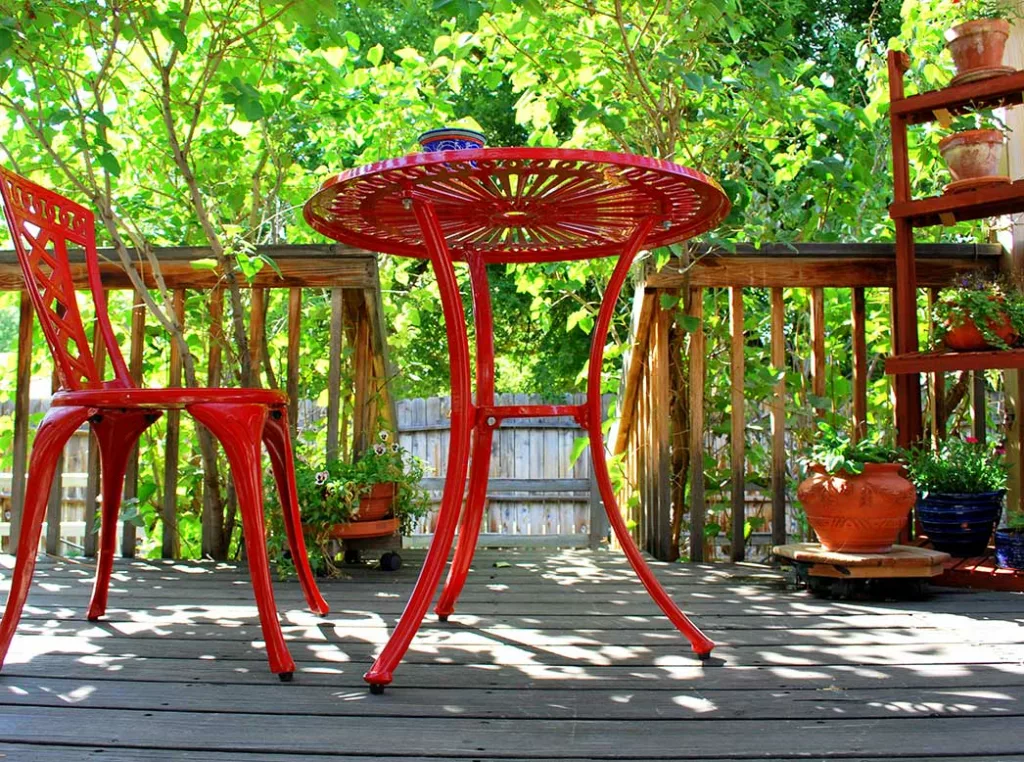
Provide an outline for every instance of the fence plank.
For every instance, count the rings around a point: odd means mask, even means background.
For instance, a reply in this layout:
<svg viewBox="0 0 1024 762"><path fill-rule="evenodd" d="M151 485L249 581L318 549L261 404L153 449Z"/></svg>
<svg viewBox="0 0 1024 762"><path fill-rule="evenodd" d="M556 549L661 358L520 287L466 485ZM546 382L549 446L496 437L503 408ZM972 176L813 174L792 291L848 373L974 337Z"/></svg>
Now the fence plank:
<svg viewBox="0 0 1024 762"><path fill-rule="evenodd" d="M290 435L293 441L297 438L298 401L298 390L300 366L299 359L301 328L302 289L298 288L289 289L288 318L287 374L286 391L289 400L288 409Z"/></svg>
<svg viewBox="0 0 1024 762"><path fill-rule="evenodd" d="M689 356L689 403L691 419L690 442L690 559L695 562L704 562L704 532L706 509L704 474L704 413L706 336L703 321L703 288L691 288L690 315L700 322L692 333Z"/></svg>
<svg viewBox="0 0 1024 762"><path fill-rule="evenodd" d="M30 410L30 398L32 339L34 322L32 305L27 292L22 290L20 300L17 368L15 397L10 529L9 552L13 554L17 553L17 546L23 512L28 451L28 433Z"/></svg>
<svg viewBox="0 0 1024 762"><path fill-rule="evenodd" d="M744 390L745 370L745 342L743 292L742 288L730 288L730 349L731 371L730 376L731 398L731 432L730 436L731 454L731 504L732 516L731 561L743 561L745 554L745 542L744 538L745 522L745 398Z"/></svg>
<svg viewBox="0 0 1024 762"><path fill-rule="evenodd" d="M60 531L62 507L62 486L65 457L63 451L58 459L54 477L51 486L46 512L47 525L45 539L45 551L51 555L58 555L60 548ZM52 391L56 392L59 388L59 381L55 370L52 377Z"/></svg>
<svg viewBox="0 0 1024 762"><path fill-rule="evenodd" d="M135 384L142 385L142 368L145 333L146 309L141 295L135 292L132 310L129 358L129 372ZM138 491L139 469L139 444L135 443L126 471L125 485L123 493L124 499L136 498ZM130 522L123 522L121 548L121 555L126 558L134 557L136 548L136 526Z"/></svg>
<svg viewBox="0 0 1024 762"><path fill-rule="evenodd" d="M177 528L177 497L178 463L180 440L180 410L169 410L166 414L166 427L163 505L162 509L163 529L161 554L163 558L178 558L180 546ZM168 382L169 387L181 386L182 358L177 342L171 342ZM185 290L176 288L173 293L173 307L176 321L180 326L184 327L184 312Z"/></svg>
<svg viewBox="0 0 1024 762"><path fill-rule="evenodd" d="M651 407L651 439L653 452L654 502L655 511L651 522L653 534L651 551L659 560L669 560L672 553L672 506L671 483L670 430L669 426L671 399L669 368L669 336L670 312L657 303L655 309L650 346Z"/></svg>
<svg viewBox="0 0 1024 762"><path fill-rule="evenodd" d="M781 372L781 377L774 386L770 412L772 445L771 487L772 497L772 541L774 545L785 544L787 540L786 521L786 459L785 436L786 414L785 410L786 396L785 365L786 365L784 327L785 309L782 288L776 287L771 290L770 341L771 366L777 372Z"/></svg>

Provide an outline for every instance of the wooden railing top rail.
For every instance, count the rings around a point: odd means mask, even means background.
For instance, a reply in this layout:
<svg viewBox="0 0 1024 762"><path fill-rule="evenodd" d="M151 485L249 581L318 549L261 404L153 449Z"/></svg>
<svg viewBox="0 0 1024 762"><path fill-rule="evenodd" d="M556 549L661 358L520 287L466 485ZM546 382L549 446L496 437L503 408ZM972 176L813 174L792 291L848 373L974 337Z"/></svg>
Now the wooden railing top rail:
<svg viewBox="0 0 1024 762"><path fill-rule="evenodd" d="M888 243L815 243L811 244L766 244L759 249L750 244L738 244L734 253L708 247L696 247L693 253L695 263L687 270L678 259L673 259L658 272L648 271L644 280L647 288L670 289L686 285L694 287L895 287L895 246ZM957 273L969 270L996 270L1004 250L998 244L919 244L916 248L917 278L921 287L940 287L948 284Z"/></svg>
<svg viewBox="0 0 1024 762"><path fill-rule="evenodd" d="M273 260L281 272L280 276L271 266L264 266L251 283L239 278L241 286L280 288L299 287L331 287L376 289L378 285L377 257L374 253L338 244L285 245L259 246L257 251ZM197 262L214 259L212 251L205 247L163 247L154 249L166 284L170 288L210 289L218 285L222 276L218 270L195 266ZM112 249L99 249L100 271L104 284L112 289L131 289L131 283ZM15 291L24 288L21 272L14 250L0 251L0 291ZM87 288L87 282L83 252L72 250L69 254L76 287ZM153 286L151 266L130 250L147 284Z"/></svg>

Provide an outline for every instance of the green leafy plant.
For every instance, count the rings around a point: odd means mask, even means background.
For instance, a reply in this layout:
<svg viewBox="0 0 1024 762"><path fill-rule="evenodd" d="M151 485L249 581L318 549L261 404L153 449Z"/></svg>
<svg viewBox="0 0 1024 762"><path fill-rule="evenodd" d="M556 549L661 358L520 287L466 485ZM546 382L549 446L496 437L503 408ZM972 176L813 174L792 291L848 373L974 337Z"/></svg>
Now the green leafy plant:
<svg viewBox="0 0 1024 762"><path fill-rule="evenodd" d="M951 0L952 19L958 23L962 23L970 20L987 19L1001 19L1010 20L1020 18L1020 13L1016 4L1007 0Z"/></svg>
<svg viewBox="0 0 1024 762"><path fill-rule="evenodd" d="M993 492L1006 488L1007 468L1002 448L988 446L973 437L960 438L952 435L944 441L938 450L923 448L911 449L903 453L910 479L921 494L937 493L948 494L975 494Z"/></svg>
<svg viewBox="0 0 1024 762"><path fill-rule="evenodd" d="M953 286L942 290L933 309L933 320L936 327L932 341L937 347L952 329L964 325L967 320L973 321L986 342L995 348L1009 349L1007 342L995 333L993 326L1000 327L1007 318L1018 338L1024 334L1024 295L1016 284L1004 276L991 276L977 273L959 275Z"/></svg>
<svg viewBox="0 0 1024 762"><path fill-rule="evenodd" d="M806 466L819 465L829 474L843 473L853 475L862 473L866 463L888 463L896 461L896 451L877 439L863 439L855 443L847 433L838 431L827 422L819 422L818 427L818 435L814 440L804 461Z"/></svg>
<svg viewBox="0 0 1024 762"><path fill-rule="evenodd" d="M400 520L400 531L409 535L416 519L425 515L430 507L428 493L419 486L425 472L423 462L407 453L385 430L379 433L379 441L370 448L353 464L331 459L318 468L298 459L295 464L296 486L311 565L316 572L337 573L332 550L332 529L335 525L348 523L356 518L360 500L371 492L375 484L395 483L395 495L392 505L393 516ZM269 502L271 533L276 539L277 561L286 560L283 528L278 517L280 513L275 494Z"/></svg>

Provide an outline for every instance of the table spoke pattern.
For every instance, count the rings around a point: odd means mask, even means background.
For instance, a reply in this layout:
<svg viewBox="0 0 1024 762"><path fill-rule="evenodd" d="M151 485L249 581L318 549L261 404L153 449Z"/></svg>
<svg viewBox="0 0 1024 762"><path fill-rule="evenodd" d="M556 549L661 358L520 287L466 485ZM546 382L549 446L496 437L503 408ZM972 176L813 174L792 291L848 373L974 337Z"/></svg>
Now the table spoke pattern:
<svg viewBox="0 0 1024 762"><path fill-rule="evenodd" d="M353 169L329 178L305 208L306 219L314 229L351 245L392 254L426 257L421 230L411 209L413 199L432 203L453 260L465 260L470 253L477 253L489 262L558 261L616 255L638 222L654 217L656 222L643 247L652 248L683 240L717 226L728 213L729 202L716 182L696 171L663 161L626 154L535 148L496 148L416 154Z"/></svg>

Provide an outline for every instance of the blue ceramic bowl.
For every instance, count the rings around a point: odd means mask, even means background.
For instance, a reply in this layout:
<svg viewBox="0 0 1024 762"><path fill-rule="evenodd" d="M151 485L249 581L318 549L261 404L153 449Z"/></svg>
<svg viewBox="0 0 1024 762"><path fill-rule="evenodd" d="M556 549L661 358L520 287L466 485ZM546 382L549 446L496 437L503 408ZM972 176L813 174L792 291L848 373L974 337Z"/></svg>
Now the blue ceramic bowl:
<svg viewBox="0 0 1024 762"><path fill-rule="evenodd" d="M484 147L485 141L485 136L479 132L462 128L450 128L446 127L428 131L421 134L418 140L424 152L432 152L452 150L477 149Z"/></svg>
<svg viewBox="0 0 1024 762"><path fill-rule="evenodd" d="M919 494L916 507L917 516L934 549L947 552L956 557L968 558L985 554L993 529L1001 515L1004 490L974 494L954 494L932 493L926 497Z"/></svg>
<svg viewBox="0 0 1024 762"><path fill-rule="evenodd" d="M1024 571L1024 532L1001 529L995 531L995 552L997 564L1001 567L1020 571Z"/></svg>

